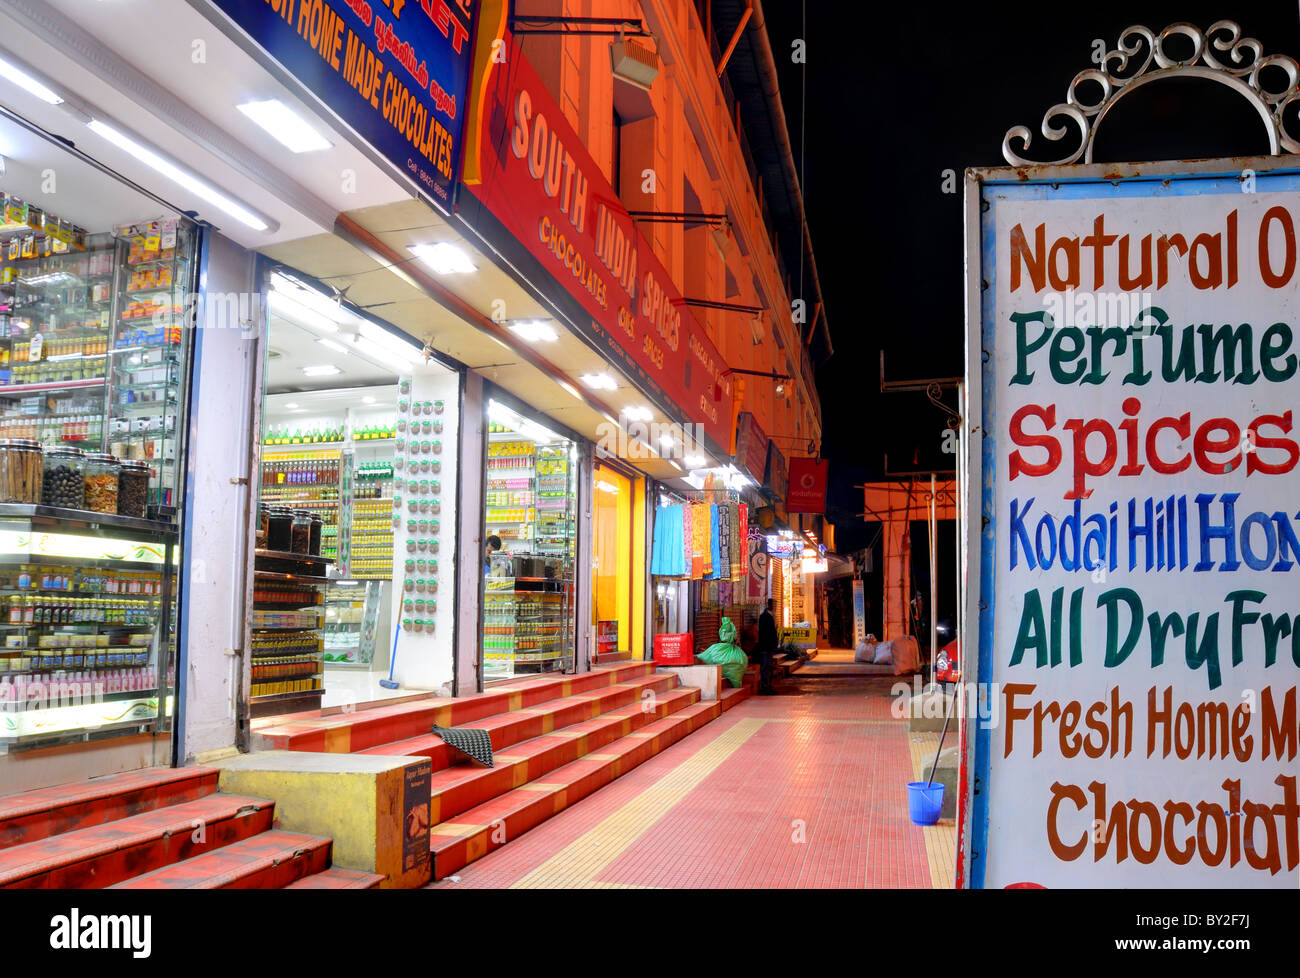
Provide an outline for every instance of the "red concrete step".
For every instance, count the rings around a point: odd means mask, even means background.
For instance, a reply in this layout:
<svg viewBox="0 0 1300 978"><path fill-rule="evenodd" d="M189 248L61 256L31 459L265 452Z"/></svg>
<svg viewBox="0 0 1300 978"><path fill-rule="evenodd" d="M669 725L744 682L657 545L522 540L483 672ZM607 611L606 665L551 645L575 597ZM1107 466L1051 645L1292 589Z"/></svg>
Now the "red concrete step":
<svg viewBox="0 0 1300 978"><path fill-rule="evenodd" d="M740 687L728 687L723 689L719 698L720 707L723 712L727 711L745 699L750 698L755 691L747 684Z"/></svg>
<svg viewBox="0 0 1300 978"><path fill-rule="evenodd" d="M113 888L150 889L282 889L312 875L324 872L329 867L332 843L330 839L276 830L271 830L120 882Z"/></svg>
<svg viewBox="0 0 1300 978"><path fill-rule="evenodd" d="M143 812L202 798L216 792L218 772L215 768L190 767L181 769L151 768L97 778L0 797L0 849L33 842L68 831L106 823Z"/></svg>
<svg viewBox="0 0 1300 978"><path fill-rule="evenodd" d="M430 844L433 861L433 879L442 879L497 848L599 789L721 714L720 701L700 702L649 724L603 749L565 765L536 781L506 793L460 815L454 822L443 822L432 827Z"/></svg>
<svg viewBox="0 0 1300 978"><path fill-rule="evenodd" d="M473 728L488 731L495 753L530 738L537 737L635 702L640 702L648 689L658 696L677 687L679 681L674 673L654 673L604 688L548 701L529 709L502 713L470 724ZM463 761L463 757L446 745L440 737L427 732L419 736L369 748L358 753L392 756L426 756L431 758L434 772Z"/></svg>
<svg viewBox="0 0 1300 978"><path fill-rule="evenodd" d="M551 771L596 751L659 719L669 716L698 702L700 693L696 688L682 688L658 696L648 711L643 703L634 703L602 715L518 744L495 756L493 769L466 764L435 772L431 780L431 823L444 822L501 794L543 777Z"/></svg>
<svg viewBox="0 0 1300 978"><path fill-rule="evenodd" d="M375 889L387 878L377 874L334 867L301 878L287 885L283 889Z"/></svg>
<svg viewBox="0 0 1300 978"><path fill-rule="evenodd" d="M257 730L256 748L350 753L426 733L434 723L446 727L467 725L490 716L531 707L555 699L610 686L652 673L655 668L652 661L597 668L577 676L555 676L507 684L480 695L452 698L432 698L325 717L294 720Z"/></svg>
<svg viewBox="0 0 1300 978"><path fill-rule="evenodd" d="M274 806L272 801L217 793L200 798L0 850L0 888L104 888L132 877L243 840L271 828Z"/></svg>

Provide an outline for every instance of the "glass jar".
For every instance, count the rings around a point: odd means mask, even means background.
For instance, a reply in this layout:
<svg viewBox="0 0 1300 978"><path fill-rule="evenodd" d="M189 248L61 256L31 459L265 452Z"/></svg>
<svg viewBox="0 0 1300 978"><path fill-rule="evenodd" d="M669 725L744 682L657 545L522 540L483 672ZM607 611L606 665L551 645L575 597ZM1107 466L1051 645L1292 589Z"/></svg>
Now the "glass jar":
<svg viewBox="0 0 1300 978"><path fill-rule="evenodd" d="M269 530L268 507L264 505L259 507L257 523L255 531L255 548L260 550L267 549L267 542Z"/></svg>
<svg viewBox="0 0 1300 978"><path fill-rule="evenodd" d="M121 461L118 475L117 514L138 518L145 518L148 499L151 470L148 463L137 461Z"/></svg>
<svg viewBox="0 0 1300 978"><path fill-rule="evenodd" d="M48 506L75 509L84 509L85 499L83 475L84 467L84 453L79 449L59 446L44 453L41 504Z"/></svg>
<svg viewBox="0 0 1300 978"><path fill-rule="evenodd" d="M110 454L100 453L86 453L83 471L85 508L96 513L117 514L119 485L120 465L119 460Z"/></svg>
<svg viewBox="0 0 1300 978"><path fill-rule="evenodd" d="M268 524L267 543L266 549L281 552L290 552L292 540L293 511L283 507L267 507Z"/></svg>
<svg viewBox="0 0 1300 978"><path fill-rule="evenodd" d="M42 491L42 450L39 441L15 438L0 439L0 502L35 504L41 503Z"/></svg>
<svg viewBox="0 0 1300 978"><path fill-rule="evenodd" d="M323 527L323 518L317 514L311 514L310 519L309 554L315 556L320 556L321 552L321 547Z"/></svg>
<svg viewBox="0 0 1300 978"><path fill-rule="evenodd" d="M310 511L303 509L296 509L292 511L291 536L291 552L299 554L310 554L312 515Z"/></svg>

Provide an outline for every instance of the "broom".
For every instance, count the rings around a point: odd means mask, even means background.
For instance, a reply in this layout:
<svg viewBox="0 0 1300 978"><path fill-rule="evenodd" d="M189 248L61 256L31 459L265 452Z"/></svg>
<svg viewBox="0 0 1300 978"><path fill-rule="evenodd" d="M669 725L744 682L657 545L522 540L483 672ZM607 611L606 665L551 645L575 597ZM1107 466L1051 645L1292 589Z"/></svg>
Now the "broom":
<svg viewBox="0 0 1300 978"><path fill-rule="evenodd" d="M395 630L392 651L390 657L390 669L388 679L383 679L379 680L379 685L386 689L398 689L400 684L393 679L396 659L397 642L400 635L400 628Z"/></svg>

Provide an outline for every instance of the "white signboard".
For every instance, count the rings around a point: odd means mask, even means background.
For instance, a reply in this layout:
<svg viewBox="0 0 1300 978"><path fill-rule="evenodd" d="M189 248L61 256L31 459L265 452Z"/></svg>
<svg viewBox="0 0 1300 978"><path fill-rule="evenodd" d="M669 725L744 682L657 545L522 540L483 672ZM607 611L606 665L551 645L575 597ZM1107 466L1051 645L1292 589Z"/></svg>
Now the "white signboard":
<svg viewBox="0 0 1300 978"><path fill-rule="evenodd" d="M985 516L972 581L968 634L976 635L983 720L970 719L974 750L964 866L972 887L1297 887L1300 846L1297 680L1300 672L1300 180L1295 170L1261 171L1119 179L1026 181L999 170L967 185L984 199L972 260L968 382L980 393L970 452L971 500Z"/></svg>

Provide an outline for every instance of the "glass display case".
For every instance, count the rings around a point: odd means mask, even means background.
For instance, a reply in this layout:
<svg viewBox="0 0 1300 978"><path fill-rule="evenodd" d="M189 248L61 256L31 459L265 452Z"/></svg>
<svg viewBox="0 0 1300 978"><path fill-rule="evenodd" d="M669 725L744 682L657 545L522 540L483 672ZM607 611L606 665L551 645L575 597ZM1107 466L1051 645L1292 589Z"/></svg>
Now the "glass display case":
<svg viewBox="0 0 1300 978"><path fill-rule="evenodd" d="M115 515L82 513L38 505L0 503L0 632L4 637L0 658L0 752L170 728L175 667L175 601L176 531L167 525Z"/></svg>
<svg viewBox="0 0 1300 978"><path fill-rule="evenodd" d="M387 602L387 582L379 581L348 580L332 582L325 591L323 644L324 660L330 666L352 666L369 667L375 660L382 612Z"/></svg>
<svg viewBox="0 0 1300 978"><path fill-rule="evenodd" d="M0 752L134 733L170 731L175 668L180 500L192 330L196 228L183 217L143 221L91 234L0 188L0 634Z"/></svg>
<svg viewBox="0 0 1300 978"><path fill-rule="evenodd" d="M319 708L324 690L324 597L329 561L316 555L257 549L254 556L254 600L251 623L251 716L258 717Z"/></svg>
<svg viewBox="0 0 1300 978"><path fill-rule="evenodd" d="M145 503L167 519L179 503L177 490L185 427L180 418L187 396L189 343L185 327L193 316L195 234L193 226L179 217L120 226L103 234L61 233L62 223L13 197L5 197L0 230L0 437L35 439L46 448L73 447L150 465Z"/></svg>

